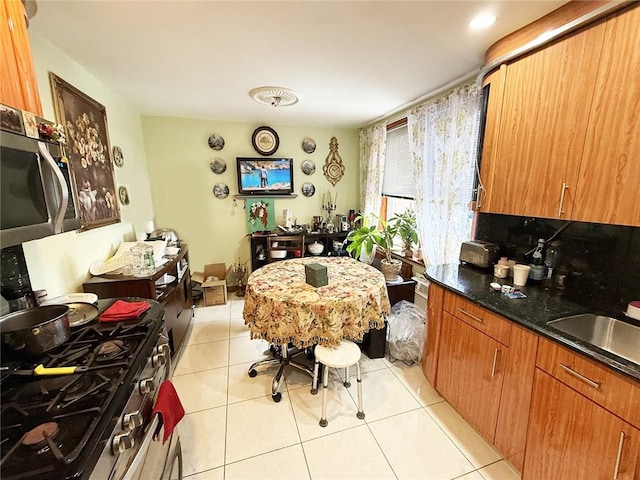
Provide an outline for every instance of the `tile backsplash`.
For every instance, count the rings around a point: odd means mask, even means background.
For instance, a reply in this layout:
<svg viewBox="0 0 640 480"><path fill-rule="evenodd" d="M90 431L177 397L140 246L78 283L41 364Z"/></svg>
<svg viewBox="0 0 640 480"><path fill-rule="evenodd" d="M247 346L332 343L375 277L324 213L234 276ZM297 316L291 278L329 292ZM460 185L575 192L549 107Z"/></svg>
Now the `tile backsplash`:
<svg viewBox="0 0 640 480"><path fill-rule="evenodd" d="M493 242L501 246L502 256L514 258L520 263L528 263L530 259L524 255L536 245L538 238L548 239L562 227L566 227L556 238L560 253L556 270L561 267L569 272L566 288L559 288L552 282L541 284L539 288L548 288L552 293L562 295L571 300L619 317L626 308L628 301L640 300L640 228L634 227L554 220L504 215L480 213L477 219L475 239Z"/></svg>

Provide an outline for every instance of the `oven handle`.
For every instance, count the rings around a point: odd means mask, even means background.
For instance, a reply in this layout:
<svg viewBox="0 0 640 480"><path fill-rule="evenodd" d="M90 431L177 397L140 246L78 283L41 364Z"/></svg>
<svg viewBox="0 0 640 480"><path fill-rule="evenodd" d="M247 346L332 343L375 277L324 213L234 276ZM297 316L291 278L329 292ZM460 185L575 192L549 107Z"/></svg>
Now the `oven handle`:
<svg viewBox="0 0 640 480"><path fill-rule="evenodd" d="M159 414L153 414L153 420L145 432L143 441L132 462L129 466L122 480L132 480L138 469L144 461L155 431L157 429L159 422Z"/></svg>

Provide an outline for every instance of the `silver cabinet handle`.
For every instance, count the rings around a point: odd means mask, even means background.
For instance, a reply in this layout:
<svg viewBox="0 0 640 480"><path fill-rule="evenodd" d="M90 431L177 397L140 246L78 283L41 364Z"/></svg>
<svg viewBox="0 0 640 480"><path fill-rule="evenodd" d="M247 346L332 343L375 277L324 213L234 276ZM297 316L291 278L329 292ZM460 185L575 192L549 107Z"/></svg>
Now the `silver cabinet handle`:
<svg viewBox="0 0 640 480"><path fill-rule="evenodd" d="M496 369L498 360L499 350L500 349L496 348L494 354L493 364L492 369L491 375L492 379L494 377L496 373Z"/></svg>
<svg viewBox="0 0 640 480"><path fill-rule="evenodd" d="M558 217L561 217L565 212L563 209L564 200L566 191L569 187L567 183L563 182L562 185L561 189L561 193L558 211Z"/></svg>
<svg viewBox="0 0 640 480"><path fill-rule="evenodd" d="M478 187L476 199L476 210L480 210L482 208L483 204L483 199L485 191L484 187L480 184Z"/></svg>
<svg viewBox="0 0 640 480"><path fill-rule="evenodd" d="M483 322L482 318L480 318L470 313L459 307L458 306L458 311L463 314L478 322L482 323Z"/></svg>
<svg viewBox="0 0 640 480"><path fill-rule="evenodd" d="M614 473L613 480L617 480L618 476L621 459L622 455L623 447L625 436L624 432L620 432L620 436L619 443L616 460Z"/></svg>
<svg viewBox="0 0 640 480"><path fill-rule="evenodd" d="M588 378L573 370L569 367L563 364L559 363L559 366L565 370L566 372L580 380L586 383L596 389L600 388L600 384L591 380Z"/></svg>

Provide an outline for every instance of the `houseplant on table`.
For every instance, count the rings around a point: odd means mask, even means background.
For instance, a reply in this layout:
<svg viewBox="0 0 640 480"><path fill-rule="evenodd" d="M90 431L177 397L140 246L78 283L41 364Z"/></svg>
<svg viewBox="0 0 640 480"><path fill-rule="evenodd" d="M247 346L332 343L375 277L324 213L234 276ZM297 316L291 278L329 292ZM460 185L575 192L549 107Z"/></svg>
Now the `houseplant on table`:
<svg viewBox="0 0 640 480"><path fill-rule="evenodd" d="M397 233L404 245L404 253L405 257L412 257L413 253L412 248L413 245L418 243L417 225L415 211L409 208L402 213L397 215L390 219L390 222L395 222L397 229Z"/></svg>
<svg viewBox="0 0 640 480"><path fill-rule="evenodd" d="M346 248L347 252L360 259L362 254L372 259L367 263L372 263L374 256L375 248L379 248L383 251L385 256L381 261L381 270L387 281L395 281L397 278L402 265L401 261L392 257L393 238L398 234L398 228L397 221L386 221L373 214L369 215L376 221L369 226L366 215L358 215L356 222L360 221L362 226L356 230L351 231L346 239L351 242ZM376 228L379 224L381 229Z"/></svg>

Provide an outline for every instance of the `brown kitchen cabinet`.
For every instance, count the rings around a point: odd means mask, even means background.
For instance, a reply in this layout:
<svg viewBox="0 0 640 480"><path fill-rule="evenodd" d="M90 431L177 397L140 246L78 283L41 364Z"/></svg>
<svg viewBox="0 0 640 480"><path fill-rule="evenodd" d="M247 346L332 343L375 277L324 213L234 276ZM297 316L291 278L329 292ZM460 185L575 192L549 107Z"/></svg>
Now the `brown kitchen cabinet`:
<svg viewBox="0 0 640 480"><path fill-rule="evenodd" d="M481 178L485 189L480 211L513 215L568 219L571 215L577 181L599 62L599 55L593 53L601 51L604 35L604 25L598 25L588 30L580 32L514 62L504 68L504 89L492 89L489 98L502 94L502 102L496 99L494 103L499 103L500 113L487 118L488 132L493 132L496 128L493 122L500 121L494 141L490 139L484 146ZM484 158L491 160L485 169Z"/></svg>
<svg viewBox="0 0 640 480"><path fill-rule="evenodd" d="M424 376L480 434L503 453L504 457L518 469L522 470L530 403L538 340L538 336L494 313L444 289L432 282L429 286L428 305L428 326L422 365Z"/></svg>
<svg viewBox="0 0 640 480"><path fill-rule="evenodd" d="M440 339L440 351L437 374L438 380L436 389L475 429L489 441L493 442L498 414L503 378L504 363L507 347L455 317L447 312L443 312Z"/></svg>
<svg viewBox="0 0 640 480"><path fill-rule="evenodd" d="M576 192L572 219L580 221L640 226L640 205L637 180L640 176L640 118L638 114L640 104L640 6L606 21L604 41L598 73L595 83L595 94L593 98Z"/></svg>
<svg viewBox="0 0 640 480"><path fill-rule="evenodd" d="M640 174L640 162L634 161L640 154L640 139L637 134L638 126L637 106L640 101L640 84L636 81L640 74L640 33L637 26L640 21L640 7L636 6L501 67L486 78L485 83L490 84L480 178L484 188L474 208L482 212L640 226L640 209L635 181Z"/></svg>
<svg viewBox="0 0 640 480"><path fill-rule="evenodd" d="M631 480L640 478L640 430L629 424L540 369L536 368L535 373L534 389L526 447L526 457L522 476L522 480L608 479Z"/></svg>
<svg viewBox="0 0 640 480"><path fill-rule="evenodd" d="M149 298L160 302L165 309L164 323L168 331L171 350L173 357L182 348L192 317L192 302L191 281L188 259L188 248L183 244L178 255L172 258L165 264L157 268L153 275L142 277L136 277L118 274L106 274L101 276L92 277L83 284L83 291L97 294L101 298L134 297Z"/></svg>

